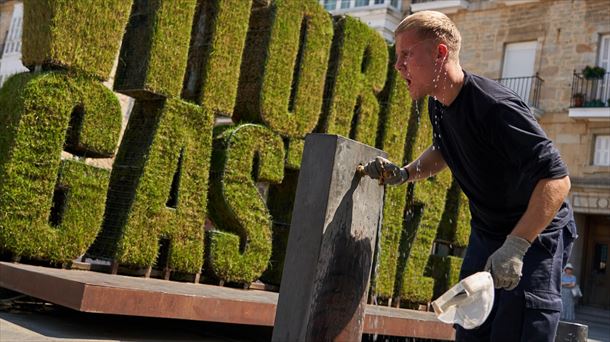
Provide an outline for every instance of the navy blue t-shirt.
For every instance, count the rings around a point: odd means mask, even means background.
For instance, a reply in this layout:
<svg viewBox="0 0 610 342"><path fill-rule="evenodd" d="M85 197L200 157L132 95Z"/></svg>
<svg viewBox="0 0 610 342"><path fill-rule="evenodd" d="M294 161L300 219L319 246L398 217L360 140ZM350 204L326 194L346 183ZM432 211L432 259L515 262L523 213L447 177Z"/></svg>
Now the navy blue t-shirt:
<svg viewBox="0 0 610 342"><path fill-rule="evenodd" d="M443 157L462 189L469 199L472 218L471 224L473 228L497 235L505 236L510 233L526 210L532 193L539 180L547 178L561 178L568 175L568 171L557 150L541 128L529 108L516 93L495 81L465 72L465 77L463 86L454 102L448 108L431 97L428 104L430 118L433 128L433 147L439 149ZM566 225L571 216L569 205L565 201L547 229L557 229Z"/></svg>

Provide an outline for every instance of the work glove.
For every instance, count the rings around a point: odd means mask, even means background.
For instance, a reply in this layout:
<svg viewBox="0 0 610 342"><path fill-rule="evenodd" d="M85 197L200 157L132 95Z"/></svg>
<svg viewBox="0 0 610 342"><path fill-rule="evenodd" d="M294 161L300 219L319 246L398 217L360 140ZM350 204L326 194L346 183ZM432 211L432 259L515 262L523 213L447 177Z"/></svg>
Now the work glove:
<svg viewBox="0 0 610 342"><path fill-rule="evenodd" d="M379 179L381 184L396 185L404 183L408 179L409 175L406 168L401 168L390 161L382 157L376 157L375 159L367 163L364 167L364 172L370 177L374 179Z"/></svg>
<svg viewBox="0 0 610 342"><path fill-rule="evenodd" d="M508 235L503 245L492 254L488 259L484 270L490 272L492 276L495 288L502 288L509 291L515 288L518 284L522 275L523 257L531 244L525 239L512 235Z"/></svg>

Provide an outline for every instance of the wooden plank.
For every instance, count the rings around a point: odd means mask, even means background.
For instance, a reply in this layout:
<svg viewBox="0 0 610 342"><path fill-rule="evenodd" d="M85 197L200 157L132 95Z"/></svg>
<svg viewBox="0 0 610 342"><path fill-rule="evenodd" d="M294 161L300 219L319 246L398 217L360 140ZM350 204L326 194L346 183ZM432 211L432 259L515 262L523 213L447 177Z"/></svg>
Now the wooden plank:
<svg viewBox="0 0 610 342"><path fill-rule="evenodd" d="M149 278L133 277L85 271L73 271L1 262L0 267L0 286L81 311L111 314L184 319L243 324L271 326L274 318L277 294L263 291L247 291L202 284L185 283Z"/></svg>
<svg viewBox="0 0 610 342"><path fill-rule="evenodd" d="M218 286L133 277L88 271L59 269L6 262L0 262L0 286L9 289L83 312L154 317L268 326L273 326L278 294L265 291L237 289ZM454 339L454 331L452 327L437 320L432 313L368 305L365 312L364 333L397 336L408 336L449 340Z"/></svg>

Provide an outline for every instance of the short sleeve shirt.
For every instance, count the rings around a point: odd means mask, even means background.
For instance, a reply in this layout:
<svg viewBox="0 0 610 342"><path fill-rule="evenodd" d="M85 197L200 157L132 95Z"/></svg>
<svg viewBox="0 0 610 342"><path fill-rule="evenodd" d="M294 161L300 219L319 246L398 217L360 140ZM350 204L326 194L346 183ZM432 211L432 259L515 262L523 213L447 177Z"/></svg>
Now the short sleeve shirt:
<svg viewBox="0 0 610 342"><path fill-rule="evenodd" d="M576 277L573 275L568 275L564 273L561 278L561 282L564 283L575 283L576 281Z"/></svg>
<svg viewBox="0 0 610 342"><path fill-rule="evenodd" d="M444 159L469 200L472 217L472 227L497 235L508 235L526 210L532 193L539 180L549 178L561 178L568 175L568 170L558 151L542 129L529 108L516 93L495 81L465 72L464 84L457 97L449 107L430 97L428 105L429 113L433 129L433 147L439 149ZM571 215L569 204L564 202L557 214L547 229L555 229L565 226Z"/></svg>

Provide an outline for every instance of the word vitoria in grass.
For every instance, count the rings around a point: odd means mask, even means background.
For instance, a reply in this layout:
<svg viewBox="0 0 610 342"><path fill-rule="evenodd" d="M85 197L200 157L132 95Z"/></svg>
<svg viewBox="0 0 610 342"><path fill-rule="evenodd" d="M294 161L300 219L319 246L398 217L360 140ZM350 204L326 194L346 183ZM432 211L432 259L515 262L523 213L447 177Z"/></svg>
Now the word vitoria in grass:
<svg viewBox="0 0 610 342"><path fill-rule="evenodd" d="M278 285L305 134L315 132L343 135L387 151L396 164L411 161L429 143L430 133L423 105L410 100L405 83L392 68L393 49L371 28L349 16L330 17L316 0L169 0L46 1L25 0L23 63L34 72L13 76L0 91L0 253L64 263L84 255L136 268L159 268L227 282L246 283L261 279ZM424 303L454 282L460 262L459 251L466 245L468 212L464 197L447 172L419 184L388 188L379 245L378 270L373 281L374 291L382 298L398 297L406 303ZM109 78L116 55L119 59L113 89L136 99L125 129L121 136L121 111L116 95L101 83ZM441 241L452 246L449 255L430 255L432 245ZM96 167L95 158L113 159L112 169Z"/></svg>

